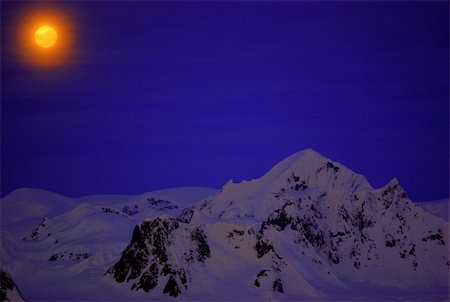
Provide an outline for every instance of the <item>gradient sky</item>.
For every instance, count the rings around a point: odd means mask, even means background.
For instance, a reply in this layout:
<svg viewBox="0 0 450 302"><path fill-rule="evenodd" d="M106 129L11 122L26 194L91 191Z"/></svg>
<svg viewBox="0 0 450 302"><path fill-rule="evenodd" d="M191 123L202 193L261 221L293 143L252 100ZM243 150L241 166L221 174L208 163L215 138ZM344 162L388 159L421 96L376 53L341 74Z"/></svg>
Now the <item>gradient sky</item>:
<svg viewBox="0 0 450 302"><path fill-rule="evenodd" d="M237 181L259 177L284 157L305 148L311 148L365 176L377 188L396 176L413 200L431 200L448 196L449 176L449 5L448 1L434 2L357 2L347 1L325 2L87 2L15 3L1 1L1 196L19 187L36 187L71 196L106 193L135 194L162 188L182 186L207 186L220 188L229 178ZM36 68L26 63L13 47L18 38L14 30L23 14L43 6L56 8L69 17L75 48L67 63L56 68Z"/></svg>

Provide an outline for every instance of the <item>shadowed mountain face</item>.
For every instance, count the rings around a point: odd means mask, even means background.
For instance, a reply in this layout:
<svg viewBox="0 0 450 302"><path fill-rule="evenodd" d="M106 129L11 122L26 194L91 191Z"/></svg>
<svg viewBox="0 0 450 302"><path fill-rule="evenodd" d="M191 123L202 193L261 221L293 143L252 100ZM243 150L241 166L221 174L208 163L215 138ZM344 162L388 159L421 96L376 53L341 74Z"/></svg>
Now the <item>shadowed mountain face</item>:
<svg viewBox="0 0 450 302"><path fill-rule="evenodd" d="M295 154L282 161L261 178L236 184L229 182L216 195L188 207L176 218L163 216L141 222L134 230L131 241L118 261L105 274L134 291L143 291L159 296L164 293L172 296L185 295L191 298L202 296L219 297L226 288L236 289L229 299L254 295L264 298L313 299L336 293L351 292L370 294L385 291L394 292L427 293L446 292L448 288L449 261L448 256L448 223L422 210L409 200L407 194L395 178L381 189L373 189L364 177L353 172L342 165L325 158L313 150L306 150Z"/></svg>
<svg viewBox="0 0 450 302"><path fill-rule="evenodd" d="M167 281L164 286L163 292L175 297L180 293L180 286L184 286L187 290L187 282L192 280L191 272L194 270L190 267L199 263L203 263L206 258L210 257L210 251L202 229L198 227L190 229L180 225L174 218L166 217L159 217L153 220L144 222L134 228L131 244L125 250L121 258L107 273L113 274L115 279L119 282L129 281L139 278L139 280L132 285L132 289L142 289L147 292L151 290L157 286L161 276L166 277ZM177 255L173 255L167 247L172 246L177 249ZM179 285L176 280L182 283Z"/></svg>

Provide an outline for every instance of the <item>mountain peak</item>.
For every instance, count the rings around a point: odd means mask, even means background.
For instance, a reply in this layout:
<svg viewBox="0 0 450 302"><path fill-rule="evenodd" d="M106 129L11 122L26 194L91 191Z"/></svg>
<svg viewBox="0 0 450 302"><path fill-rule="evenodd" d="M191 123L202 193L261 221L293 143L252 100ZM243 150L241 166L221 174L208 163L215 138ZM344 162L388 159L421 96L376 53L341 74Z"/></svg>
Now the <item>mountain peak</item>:
<svg viewBox="0 0 450 302"><path fill-rule="evenodd" d="M392 178L384 187L391 187L396 186L400 184L398 178L396 177Z"/></svg>
<svg viewBox="0 0 450 302"><path fill-rule="evenodd" d="M222 189L209 203L205 210L208 215L223 217L254 217L261 219L276 209L281 201L278 197L285 193L297 195L314 194L335 194L335 196L342 196L360 191L373 190L365 177L354 172L339 163L328 159L312 149L306 149L295 153L281 161L260 178L238 183L228 182Z"/></svg>
<svg viewBox="0 0 450 302"><path fill-rule="evenodd" d="M290 156L306 156L320 158L325 158L324 156L315 150L311 148L308 148L301 150L294 153Z"/></svg>
<svg viewBox="0 0 450 302"><path fill-rule="evenodd" d="M367 181L364 176L357 174L338 162L333 161L325 157L313 149L304 149L289 156L270 169L264 176L257 180L266 188L272 184L278 187L286 182L291 176L307 182L311 187L322 187L336 184L347 190L354 186L358 190L373 189Z"/></svg>
<svg viewBox="0 0 450 302"><path fill-rule="evenodd" d="M400 185L399 180L395 177L394 176L387 184L380 188L375 191L381 192L384 196L389 194L398 196L402 198L406 198L408 197L406 192L402 186Z"/></svg>
<svg viewBox="0 0 450 302"><path fill-rule="evenodd" d="M285 174L293 170L306 169L310 166L317 166L321 163L327 161L327 159L315 150L309 148L297 152L292 154L281 161L271 168L261 179L268 181L276 179Z"/></svg>
<svg viewBox="0 0 450 302"><path fill-rule="evenodd" d="M277 170L285 169L294 166L300 165L304 163L305 162L312 162L317 163L322 162L328 160L328 159L316 151L312 149L308 148L297 152L292 154L281 161L273 167L270 171Z"/></svg>
<svg viewBox="0 0 450 302"><path fill-rule="evenodd" d="M402 186L400 184L399 180L395 177L391 179L387 184L383 186L376 190L383 191L390 191L394 190L401 191L403 192L404 190Z"/></svg>

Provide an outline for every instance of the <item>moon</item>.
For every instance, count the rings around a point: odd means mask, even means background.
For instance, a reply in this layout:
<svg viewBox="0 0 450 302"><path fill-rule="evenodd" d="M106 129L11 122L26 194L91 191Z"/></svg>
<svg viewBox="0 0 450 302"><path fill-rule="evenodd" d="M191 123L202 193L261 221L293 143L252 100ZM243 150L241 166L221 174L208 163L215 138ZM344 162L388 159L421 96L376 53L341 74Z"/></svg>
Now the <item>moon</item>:
<svg viewBox="0 0 450 302"><path fill-rule="evenodd" d="M58 37L56 30L52 27L48 25L43 25L38 28L35 32L35 41L37 45L43 48L50 48L55 45L56 42Z"/></svg>

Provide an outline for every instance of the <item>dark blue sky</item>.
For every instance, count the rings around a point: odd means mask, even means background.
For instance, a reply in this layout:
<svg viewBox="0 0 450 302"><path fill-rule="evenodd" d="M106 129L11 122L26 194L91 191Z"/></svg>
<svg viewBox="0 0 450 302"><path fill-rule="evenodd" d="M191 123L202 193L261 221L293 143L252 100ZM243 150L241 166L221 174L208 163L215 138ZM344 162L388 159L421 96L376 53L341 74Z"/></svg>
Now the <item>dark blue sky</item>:
<svg viewBox="0 0 450 302"><path fill-rule="evenodd" d="M229 179L240 180L258 177L283 158L301 149L311 148L365 176L377 188L394 177L398 178L414 201L448 197L449 175L449 2L269 2L82 2L2 3L1 28L2 56L1 85L1 196L19 187L38 187L71 196L104 193L139 193L156 189L179 186L205 186L220 187ZM66 64L51 68L41 68L28 64L14 47L19 38L14 30L24 14L43 7L57 9L70 19L73 50Z"/></svg>

